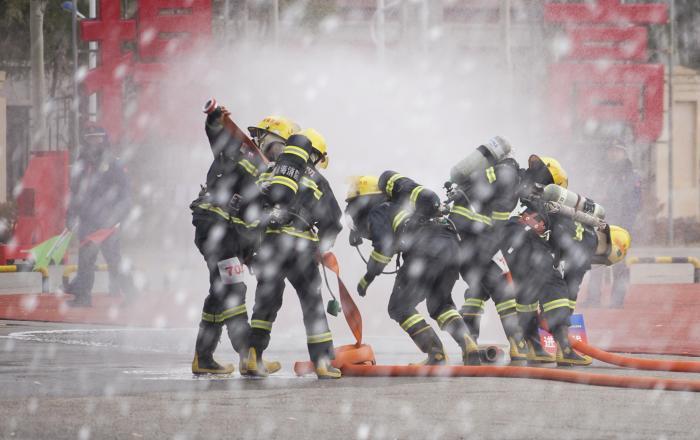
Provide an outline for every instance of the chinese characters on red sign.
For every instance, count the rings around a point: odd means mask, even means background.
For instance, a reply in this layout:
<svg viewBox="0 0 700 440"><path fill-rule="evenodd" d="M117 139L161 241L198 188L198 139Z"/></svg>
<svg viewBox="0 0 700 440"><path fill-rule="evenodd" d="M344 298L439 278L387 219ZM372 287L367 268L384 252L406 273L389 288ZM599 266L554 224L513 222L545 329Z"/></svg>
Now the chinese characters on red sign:
<svg viewBox="0 0 700 440"><path fill-rule="evenodd" d="M98 18L91 20L83 20L80 24L82 41L97 41L99 45L98 66L89 70L83 82L84 91L87 96L97 92L99 107L99 121L115 140L124 137L126 120L125 89L127 82L131 82L139 91L136 110L128 111L133 115L149 114L157 101L157 91L154 86L166 74L169 60L194 46L211 38L212 26L211 0L138 0L136 17L125 20L120 1L110 0L99 0ZM130 134L139 133L139 119L130 121Z"/></svg>
<svg viewBox="0 0 700 440"><path fill-rule="evenodd" d="M667 6L663 4L622 4L620 0L598 0L594 3L548 3L545 8L545 21L561 24L565 30L569 45L566 57L560 62L550 66L550 77L549 90L552 114L557 115L556 126L563 135L573 135L589 121L600 123L613 122L622 122L628 125L638 141L655 141L661 134L663 123L663 105L664 69L662 65L646 63L648 59L647 51L648 31L644 25L657 24L666 24L668 20Z"/></svg>

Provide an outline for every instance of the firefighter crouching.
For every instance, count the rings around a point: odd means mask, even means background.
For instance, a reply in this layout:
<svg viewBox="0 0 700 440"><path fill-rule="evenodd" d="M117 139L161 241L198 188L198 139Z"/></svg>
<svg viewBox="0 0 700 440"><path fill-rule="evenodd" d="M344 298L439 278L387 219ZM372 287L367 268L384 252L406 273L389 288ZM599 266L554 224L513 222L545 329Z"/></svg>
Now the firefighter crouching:
<svg viewBox="0 0 700 440"><path fill-rule="evenodd" d="M515 292L509 268L500 250L504 226L518 202L519 164L510 156L511 146L505 139L497 136L475 150L453 167L450 174L451 186L447 185L449 199L453 202L449 216L460 236L460 274L468 286L464 294L464 302L461 313L473 339L477 341L480 331L480 323L486 300L493 299L510 346L509 352L512 363L527 361L528 348L518 321Z"/></svg>
<svg viewBox="0 0 700 440"><path fill-rule="evenodd" d="M372 242L373 250L367 263L366 273L361 279L357 288L360 296L365 296L369 286L397 253L402 254L404 262L398 271L388 306L389 316L398 323L427 357L424 363L428 365L441 365L446 363L446 355L442 343L433 329L417 311L416 306L425 299L429 314L458 344L462 350L464 365L479 365L479 351L452 300L451 292L459 273L457 236L447 221L440 219L440 200L434 192L395 172L387 171L378 178L374 176L365 176L354 178L346 199L348 203L346 213L352 220L351 245L358 246L364 237Z"/></svg>
<svg viewBox="0 0 700 440"><path fill-rule="evenodd" d="M518 193L522 208L518 216L510 219L506 225L503 233L504 239L501 249L511 271L516 292L516 306L520 325L528 347L527 362L531 364L555 362L556 358L548 353L540 343L538 313L541 304L548 303L559 298L564 293L562 289L563 281L560 274L554 267L555 263L549 243L549 219L543 202L537 195L547 185L554 183L566 187L568 183L567 174L556 159L531 155L528 161L528 168L520 171L520 181ZM543 308L543 313L547 315L547 310Z"/></svg>
<svg viewBox="0 0 700 440"><path fill-rule="evenodd" d="M272 327L281 304L286 278L296 290L300 302L307 335L307 348L319 379L341 378L341 371L331 366L330 361L334 356L332 335L329 329L321 296L321 277L318 266L321 254L330 249L342 227L340 223L341 211L329 184L317 169L327 167L328 162L326 140L314 129L307 129L289 137L268 181L262 182L267 211L263 241L256 258L254 267L258 281L251 323L252 330L250 335L247 374L260 377L266 376L270 372L261 358L269 343Z"/></svg>
<svg viewBox="0 0 700 440"><path fill-rule="evenodd" d="M558 346L556 363L561 366L590 365L592 361L591 357L580 355L573 350L568 342L568 333L571 316L575 310L578 294L583 277L591 268L592 263L610 266L623 261L631 244L631 237L628 231L616 225L607 225L601 221L598 226L591 222L587 224L559 213L552 215L550 242L555 254L557 266L564 283L556 283L565 289L566 294L548 305L547 324L554 336Z"/></svg>
<svg viewBox="0 0 700 440"><path fill-rule="evenodd" d="M225 324L233 348L239 354L241 374L246 374L249 333L250 329L245 301L246 289L242 275L243 263L247 264L259 241L256 228L260 211L255 202L257 192L256 179L264 165L258 156L242 151L240 142L232 137L225 129L221 120L230 113L224 108L220 107L207 115L205 128L214 156L214 160L207 174L206 185L191 206L195 231L195 244L204 257L209 271L210 279L209 293L205 300L197 337L192 370L193 374L231 374L234 370L233 365L221 365L214 360L213 356ZM270 146L281 143L300 128L297 124L283 117L269 116L251 130L251 134L263 152L270 150ZM266 366L269 373L280 370L279 362L272 362Z"/></svg>

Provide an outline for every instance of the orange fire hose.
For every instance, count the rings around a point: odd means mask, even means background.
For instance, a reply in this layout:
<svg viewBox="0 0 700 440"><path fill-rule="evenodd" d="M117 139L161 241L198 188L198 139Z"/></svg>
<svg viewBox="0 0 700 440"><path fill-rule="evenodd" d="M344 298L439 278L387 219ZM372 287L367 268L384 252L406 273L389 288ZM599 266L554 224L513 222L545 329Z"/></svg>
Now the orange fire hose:
<svg viewBox="0 0 700 440"><path fill-rule="evenodd" d="M610 353L595 347L589 345L570 337L570 342L573 348L580 352L606 363L618 366L643 370L681 372L700 373L700 362L651 359L639 358L622 356L617 354Z"/></svg>
<svg viewBox="0 0 700 440"><path fill-rule="evenodd" d="M591 373L562 369L507 366L437 366L409 365L403 366L375 365L375 358L371 347L362 343L362 318L358 308L340 278L339 266L335 255L329 252L323 255L323 264L335 273L338 279L341 303L345 317L357 343L336 348L333 365L342 370L343 375L359 377L502 377L539 379L591 385L641 389L655 389L700 392L700 380L671 379L641 376L627 376ZM700 362L652 360L626 357L606 352L571 338L572 346L579 351L603 362L619 366L639 369L681 372L700 372ZM293 368L297 376L314 372L313 365L309 362L297 362Z"/></svg>
<svg viewBox="0 0 700 440"><path fill-rule="evenodd" d="M342 373L346 376L361 377L501 377L539 379L591 385L628 388L700 392L700 380L684 380L637 376L623 376L586 373L575 371L559 369L507 366L431 366L417 365L397 366L375 365L345 365L342 369Z"/></svg>

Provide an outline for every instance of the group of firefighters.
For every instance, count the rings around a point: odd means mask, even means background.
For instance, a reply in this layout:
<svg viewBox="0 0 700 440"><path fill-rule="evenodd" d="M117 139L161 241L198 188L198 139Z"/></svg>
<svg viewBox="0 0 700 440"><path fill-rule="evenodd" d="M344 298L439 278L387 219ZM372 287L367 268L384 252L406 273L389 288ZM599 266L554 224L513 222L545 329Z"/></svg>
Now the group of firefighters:
<svg viewBox="0 0 700 440"><path fill-rule="evenodd" d="M590 365L591 359L572 350L568 337L569 319L575 307L577 295L583 277L593 264L611 265L623 261L632 240L628 231L605 221L603 206L568 190L568 175L556 159L531 155L524 170L511 155L511 145L502 137L494 137L456 164L451 171L444 201L434 192L402 174L388 170L378 176L352 176L344 211L350 228L350 245L359 247L366 238L373 247L356 290L363 298L394 257L401 260L388 305L389 317L397 322L425 355L426 365L443 365L448 361L440 337L415 307L424 300L431 318L461 346L464 365L480 365L481 357L477 342L486 300L493 300L510 345L509 353L512 364L556 363L561 366ZM235 367L215 362L213 355L225 326L234 350L239 354L241 375L264 377L281 369L280 363L263 360L277 312L281 308L286 279L296 291L301 304L309 354L318 378L341 378L341 372L330 363L335 353L322 299L319 265L323 254L330 250L341 227L342 211L327 180L318 172L329 164L326 141L319 132L280 116L268 116L249 130L253 147L226 127L229 110L212 102L207 110L205 130L215 157L198 198L191 205L196 244L206 261L210 275L210 290L204 303L192 367L193 374L231 374ZM246 304L246 286L241 275L242 264L251 267L258 281L250 321ZM547 328L558 344L555 357L540 345L539 327ZM467 285L461 310L455 306L451 292L460 275Z"/></svg>

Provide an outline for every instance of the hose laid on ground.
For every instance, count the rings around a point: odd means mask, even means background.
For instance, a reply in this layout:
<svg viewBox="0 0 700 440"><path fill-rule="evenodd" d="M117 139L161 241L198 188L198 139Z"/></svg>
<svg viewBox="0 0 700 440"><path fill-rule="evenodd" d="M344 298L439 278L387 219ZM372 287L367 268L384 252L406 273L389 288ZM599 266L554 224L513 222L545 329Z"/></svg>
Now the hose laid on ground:
<svg viewBox="0 0 700 440"><path fill-rule="evenodd" d="M645 370L662 371L681 372L700 373L700 362L670 360L648 359L642 358L628 357L607 352L598 348L589 345L570 337L569 339L573 348L600 361L617 366Z"/></svg>
<svg viewBox="0 0 700 440"><path fill-rule="evenodd" d="M685 380L638 376L624 376L587 373L562 369L507 366L436 366L414 365L399 366L377 365L345 365L341 369L344 376L357 377L504 377L549 380L581 384L613 387L662 390L700 392L700 380Z"/></svg>

